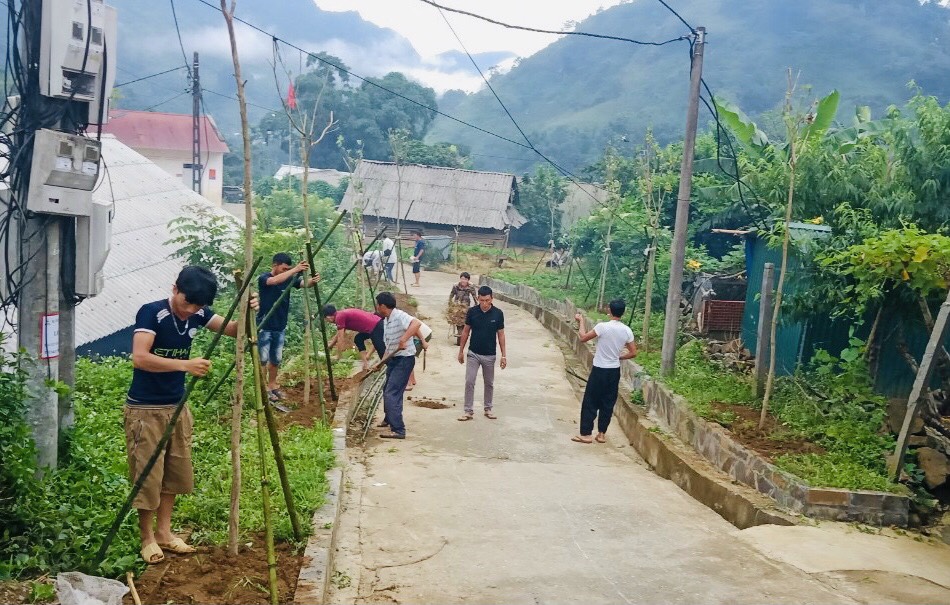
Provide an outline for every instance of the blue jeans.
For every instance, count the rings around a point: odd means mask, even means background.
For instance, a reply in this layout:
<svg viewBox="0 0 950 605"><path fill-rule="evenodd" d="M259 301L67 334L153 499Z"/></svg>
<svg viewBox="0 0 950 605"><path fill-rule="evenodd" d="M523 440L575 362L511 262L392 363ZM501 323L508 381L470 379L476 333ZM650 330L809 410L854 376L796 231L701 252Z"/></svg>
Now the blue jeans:
<svg viewBox="0 0 950 605"><path fill-rule="evenodd" d="M395 356L387 363L387 377L383 392L385 421L389 423L392 432L396 434L405 435L406 430L403 418L403 401L405 389L408 383L415 364L415 356Z"/></svg>
<svg viewBox="0 0 950 605"><path fill-rule="evenodd" d="M390 282L396 282L394 271L397 263L388 263L384 265L385 269L386 277Z"/></svg>
<svg viewBox="0 0 950 605"><path fill-rule="evenodd" d="M279 331L270 331L266 330L260 332L258 336L258 345L260 357L260 361L262 365L270 364L276 367L281 364L285 338L285 334L283 330Z"/></svg>

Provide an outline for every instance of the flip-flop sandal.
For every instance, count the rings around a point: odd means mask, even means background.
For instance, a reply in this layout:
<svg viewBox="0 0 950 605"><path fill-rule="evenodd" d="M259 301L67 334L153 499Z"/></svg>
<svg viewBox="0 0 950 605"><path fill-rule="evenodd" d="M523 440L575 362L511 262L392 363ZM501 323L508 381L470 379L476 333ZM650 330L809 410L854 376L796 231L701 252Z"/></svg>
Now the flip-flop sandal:
<svg viewBox="0 0 950 605"><path fill-rule="evenodd" d="M593 439L598 443L605 443L606 441L606 437L598 436Z"/></svg>
<svg viewBox="0 0 950 605"><path fill-rule="evenodd" d="M273 403L279 401L280 399L276 393L275 390L270 390L272 391L268 391L268 400Z"/></svg>
<svg viewBox="0 0 950 605"><path fill-rule="evenodd" d="M142 547L140 553L143 560L149 565L153 565L161 563L166 559L161 548L154 542L152 542Z"/></svg>
<svg viewBox="0 0 950 605"><path fill-rule="evenodd" d="M187 544L182 538L176 536L170 543L157 545L162 548L176 554L189 554L197 552L197 549L192 546Z"/></svg>
<svg viewBox="0 0 950 605"><path fill-rule="evenodd" d="M571 441L579 443L587 444L591 444L593 440L586 440L582 438L579 436L572 436Z"/></svg>
<svg viewBox="0 0 950 605"><path fill-rule="evenodd" d="M282 400L286 399L286 395L280 390L278 389L274 389L269 392L278 400Z"/></svg>
<svg viewBox="0 0 950 605"><path fill-rule="evenodd" d="M484 414L486 418L494 420L495 419L497 419L497 416L490 412L486 411Z"/></svg>
<svg viewBox="0 0 950 605"><path fill-rule="evenodd" d="M459 421L463 421L461 422L468 421L472 421L473 419L473 415L467 414L466 414L456 419Z"/></svg>

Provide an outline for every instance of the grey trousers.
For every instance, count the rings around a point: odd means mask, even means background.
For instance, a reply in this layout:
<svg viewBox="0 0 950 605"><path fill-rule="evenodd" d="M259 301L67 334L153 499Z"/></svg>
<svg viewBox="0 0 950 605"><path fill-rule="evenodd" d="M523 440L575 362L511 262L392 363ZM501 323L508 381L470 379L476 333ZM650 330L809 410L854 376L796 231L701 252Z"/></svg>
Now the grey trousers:
<svg viewBox="0 0 950 605"><path fill-rule="evenodd" d="M469 351L467 355L464 403L464 413L473 415L475 384L479 367L483 374L484 392L483 403L485 411L490 411L493 406L493 386L496 355L488 356L479 355Z"/></svg>

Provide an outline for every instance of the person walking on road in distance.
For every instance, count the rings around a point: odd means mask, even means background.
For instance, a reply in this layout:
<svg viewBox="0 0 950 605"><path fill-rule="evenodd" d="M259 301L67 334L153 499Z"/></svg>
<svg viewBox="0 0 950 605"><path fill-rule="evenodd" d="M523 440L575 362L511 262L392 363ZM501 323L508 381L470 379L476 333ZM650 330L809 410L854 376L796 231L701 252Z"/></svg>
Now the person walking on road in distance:
<svg viewBox="0 0 950 605"><path fill-rule="evenodd" d="M507 367L506 342L504 327L504 313L493 305L493 292L489 286L481 286L477 292L478 305L471 307L468 312L459 345L458 362L466 365L466 376L464 398L464 412L458 421L468 421L474 418L474 392L478 369L482 369L484 389L483 400L484 414L486 418L494 420L498 417L493 413L493 395L494 369L498 347L501 351L500 367L503 371ZM469 350L466 358L465 347L469 342Z"/></svg>
<svg viewBox="0 0 950 605"><path fill-rule="evenodd" d="M416 229L413 233L413 237L415 241L415 245L413 255L411 258L412 264L412 272L414 275L415 280L414 287L420 287L421 263L421 258L424 256L426 244L422 238L422 232Z"/></svg>
<svg viewBox="0 0 950 605"><path fill-rule="evenodd" d="M392 283L396 283L395 269L398 258L394 240L387 236L381 244L385 275L387 280Z"/></svg>
<svg viewBox="0 0 950 605"><path fill-rule="evenodd" d="M198 330L203 327L233 337L237 335L237 321L232 321L225 325L222 317L214 313L210 306L216 296L218 285L212 271L200 266L185 266L179 274L169 298L145 304L136 312L132 348L133 375L124 410L124 423L129 471L133 485L155 450L185 390L185 375L204 377L211 368L211 360L190 357L191 345ZM159 457L133 501L138 512L142 559L150 565L164 561L164 550L179 554L194 553L195 549L171 531L171 518L177 494L192 493L194 482L191 453L193 417L189 408L185 405L164 453ZM258 299L252 295L251 306L257 309Z"/></svg>
<svg viewBox="0 0 950 605"><path fill-rule="evenodd" d="M291 286L300 289L303 285L303 278L299 275L309 270L309 264L305 261L301 261L294 266L290 255L284 252L273 255L271 271L259 275L258 286L260 294L260 309L257 315L259 326L258 345L260 357L260 363L266 367L268 382L267 388L270 401L275 402L284 399L284 394L278 389L277 378L285 340L285 332L288 322L290 304L289 295L281 298L287 288ZM307 279L307 286L311 287L320 281L320 275ZM261 322L270 312L279 299L281 303L265 323Z"/></svg>
<svg viewBox="0 0 950 605"><path fill-rule="evenodd" d="M621 361L635 357L637 353L633 332L621 320L625 312L625 302L620 299L609 302L610 321L598 323L590 332L586 330L584 317L579 313L574 316L579 323L578 336L583 343L598 338L592 368L587 382L581 408L579 435L572 437L572 441L590 444L594 439L599 443L604 443L606 438L605 434L609 425L617 398L621 369ZM599 428L596 437L592 439L595 418Z"/></svg>
<svg viewBox="0 0 950 605"><path fill-rule="evenodd" d="M357 308L337 310L334 305L328 304L323 307L322 312L326 319L337 326L337 332L329 342L328 347L336 346L338 350L343 351L346 329L357 333L354 342L362 360L362 369L366 371L369 367L370 352L366 346L366 340L371 340L380 359L384 356L386 348L384 338L384 329L382 316Z"/></svg>
<svg viewBox="0 0 950 605"><path fill-rule="evenodd" d="M386 350L384 357L374 368L378 369L381 365L386 364L386 380L383 391L384 411L384 420L381 427L389 426L390 431L379 436L383 439L405 439L406 429L403 418L403 401L406 388L415 365L415 345L412 337L417 336L421 322L407 313L397 308L395 296L389 292L382 292L376 296L376 311L383 317L384 335Z"/></svg>

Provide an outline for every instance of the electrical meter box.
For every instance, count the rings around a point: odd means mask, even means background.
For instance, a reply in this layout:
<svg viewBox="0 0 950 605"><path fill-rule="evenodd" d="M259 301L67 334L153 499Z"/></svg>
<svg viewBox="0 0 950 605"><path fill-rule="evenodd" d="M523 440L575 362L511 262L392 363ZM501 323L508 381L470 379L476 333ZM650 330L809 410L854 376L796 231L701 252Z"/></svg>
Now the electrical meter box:
<svg viewBox="0 0 950 605"><path fill-rule="evenodd" d="M111 201L95 201L92 205L91 216L76 218L76 248L75 291L78 296L93 297L102 291L104 284L103 269L111 247L112 223L114 212L114 207Z"/></svg>
<svg viewBox="0 0 950 605"><path fill-rule="evenodd" d="M43 129L35 132L34 147L27 210L40 213L74 216L90 216L92 209L92 191L99 175L101 142L78 135Z"/></svg>
<svg viewBox="0 0 950 605"><path fill-rule="evenodd" d="M116 54L116 20L107 16L112 7L107 7L103 0L43 0L40 63L40 93L46 96L89 102L94 102L102 92L103 86L102 78L105 54ZM111 94L111 90L105 90L106 98Z"/></svg>
<svg viewBox="0 0 950 605"><path fill-rule="evenodd" d="M97 77L99 81L97 85L96 98L88 104L88 112L87 123L103 125L108 122L111 99L116 77L117 61L117 43L115 35L117 28L117 10L113 7L105 5L105 28L106 36L105 59L101 64ZM111 38L109 32L112 32Z"/></svg>

